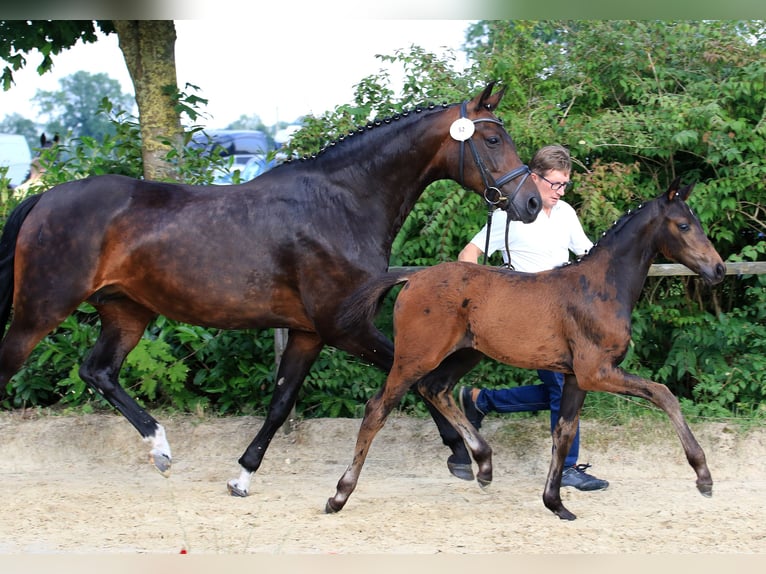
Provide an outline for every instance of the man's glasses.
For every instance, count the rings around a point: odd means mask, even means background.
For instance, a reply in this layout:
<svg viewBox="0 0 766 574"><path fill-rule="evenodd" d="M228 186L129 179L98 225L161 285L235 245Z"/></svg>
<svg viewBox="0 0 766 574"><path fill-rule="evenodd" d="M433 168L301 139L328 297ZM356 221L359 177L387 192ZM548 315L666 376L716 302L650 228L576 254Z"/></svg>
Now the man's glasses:
<svg viewBox="0 0 766 574"><path fill-rule="evenodd" d="M553 182L549 180L543 176L539 174L537 174L541 179L548 183L553 191L557 191L563 188L566 190L570 189L573 185L573 181L559 182Z"/></svg>

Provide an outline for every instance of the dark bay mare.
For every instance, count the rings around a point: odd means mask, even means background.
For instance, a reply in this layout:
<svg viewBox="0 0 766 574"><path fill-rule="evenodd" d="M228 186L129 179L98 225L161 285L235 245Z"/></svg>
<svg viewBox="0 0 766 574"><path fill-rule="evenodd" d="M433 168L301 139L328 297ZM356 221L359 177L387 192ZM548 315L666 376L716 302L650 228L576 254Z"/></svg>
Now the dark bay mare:
<svg viewBox="0 0 766 574"><path fill-rule="evenodd" d="M335 320L340 302L365 280L387 270L392 241L423 190L434 181L450 178L506 209L513 219L533 221L541 207L540 196L501 121L494 114L505 90L494 91L494 82L473 98L458 104L419 108L366 125L328 146L313 158L288 162L247 183L233 186L192 186L105 175L65 183L23 201L9 216L0 242L0 324L4 328L13 308L11 324L0 346L0 394L40 340L86 300L100 314L101 334L80 369L80 377L128 419L151 446L150 460L164 475L170 470L171 452L164 428L126 393L117 378L125 357L139 341L147 325L159 314L178 321L222 329L287 328L288 334L269 411L261 429L240 458L241 474L227 484L231 494L244 497L276 430L285 421L308 372L324 345L332 345L388 371L393 361L393 344L370 322L341 329ZM432 408L438 426L449 424Z"/></svg>
<svg viewBox="0 0 766 574"><path fill-rule="evenodd" d="M397 284L406 283L396 299L394 310L394 363L382 389L368 401L355 448L353 461L339 481L336 494L326 502L327 513L341 510L356 486L369 447L388 416L409 388L414 387L450 421L470 449L478 468L477 479L483 487L492 481L491 449L456 406L451 393L456 377L466 373L485 356L521 368L555 370L566 374L559 420L554 430L552 459L543 495L544 505L564 520L576 517L561 504L560 489L563 464L577 428L577 421L587 391L604 391L645 398L667 413L679 436L687 458L696 473L698 490L704 495L712 495L712 480L703 451L682 416L677 399L664 385L632 375L619 367L631 340L631 313L640 295L652 261L659 254L688 266L710 285L723 281L725 265L685 201L693 186L679 187L677 179L666 193L620 218L583 259L549 271L531 274L461 262L445 263L418 271L391 272L369 282L345 302L340 324L364 322L373 315L387 291Z"/></svg>

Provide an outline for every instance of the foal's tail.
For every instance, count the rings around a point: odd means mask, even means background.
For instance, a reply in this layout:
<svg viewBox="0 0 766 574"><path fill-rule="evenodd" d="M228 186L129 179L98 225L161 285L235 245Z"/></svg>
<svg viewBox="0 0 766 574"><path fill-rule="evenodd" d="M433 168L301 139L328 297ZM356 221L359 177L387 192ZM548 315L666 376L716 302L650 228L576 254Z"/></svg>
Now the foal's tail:
<svg viewBox="0 0 766 574"><path fill-rule="evenodd" d="M344 331L350 329L359 324L372 322L380 307L386 294L395 286L406 282L417 269L410 269L389 272L376 276L364 283L347 298L343 302L337 315L337 325Z"/></svg>
<svg viewBox="0 0 766 574"><path fill-rule="evenodd" d="M22 224L26 217L42 196L40 193L26 198L11 212L6 221L0 239L0 339L4 333L6 325L10 315L13 300L14 282L14 262L17 238Z"/></svg>

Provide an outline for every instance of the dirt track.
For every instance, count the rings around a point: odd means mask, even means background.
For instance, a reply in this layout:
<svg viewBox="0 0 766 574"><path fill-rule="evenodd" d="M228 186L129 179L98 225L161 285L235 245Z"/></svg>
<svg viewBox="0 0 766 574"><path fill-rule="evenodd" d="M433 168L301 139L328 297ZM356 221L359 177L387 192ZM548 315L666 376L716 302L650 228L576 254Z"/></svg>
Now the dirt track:
<svg viewBox="0 0 766 574"><path fill-rule="evenodd" d="M325 419L302 421L293 433L277 435L253 484L250 498L238 499L227 496L225 482L239 473L236 460L261 424L258 418L199 419L192 416L162 417L176 459L170 479L163 478L146 463L148 447L122 417L109 414L22 417L19 413L0 413L1 465L0 554L45 553L172 553L244 554L501 553L540 554L762 553L766 552L766 428L743 431L720 423L692 427L706 452L715 483L713 498L703 498L694 487L694 475L668 422L653 425L612 427L583 422L581 462L591 461L594 473L612 482L608 490L589 494L563 488L564 503L579 517L575 522L562 522L542 506L541 494L551 449L544 419L488 419L482 432L494 449L495 478L490 490L482 491L476 483L454 479L446 469L444 448L431 421L398 416L390 419L375 441L358 486L344 510L335 515L323 514L324 504L351 458L359 419Z"/></svg>

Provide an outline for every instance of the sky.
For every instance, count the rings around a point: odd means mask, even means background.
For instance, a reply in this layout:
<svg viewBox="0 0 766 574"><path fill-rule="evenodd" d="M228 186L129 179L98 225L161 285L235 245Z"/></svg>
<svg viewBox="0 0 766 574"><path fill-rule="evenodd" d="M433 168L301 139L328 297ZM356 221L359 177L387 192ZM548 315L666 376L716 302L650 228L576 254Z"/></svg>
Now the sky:
<svg viewBox="0 0 766 574"><path fill-rule="evenodd" d="M252 13L240 20L176 20L176 61L178 84L182 92L187 82L200 90L186 92L208 99L208 103L202 110L207 117L199 122L209 128L222 128L243 115L258 115L267 126L280 121L290 122L305 114L319 115L339 105L351 102L354 84L387 66L375 54L393 55L398 49L409 49L413 44L439 54L450 47L458 58L457 67L464 66L461 49L470 20L347 20L339 19L307 20L266 19L260 21ZM60 89L59 80L81 70L95 74L104 73L121 83L123 92L133 94L133 87L114 33L91 45L79 43L73 48L54 57L54 70L40 77L35 70L39 58L33 53L24 69L14 73L15 85L7 92L0 90L0 119L13 112L37 122L39 110L30 102L37 90L56 91Z"/></svg>

